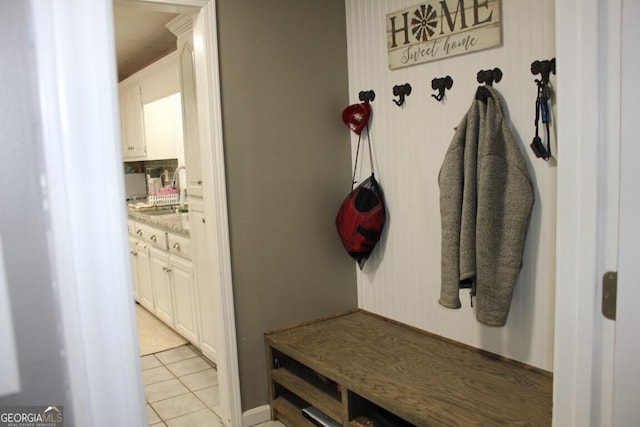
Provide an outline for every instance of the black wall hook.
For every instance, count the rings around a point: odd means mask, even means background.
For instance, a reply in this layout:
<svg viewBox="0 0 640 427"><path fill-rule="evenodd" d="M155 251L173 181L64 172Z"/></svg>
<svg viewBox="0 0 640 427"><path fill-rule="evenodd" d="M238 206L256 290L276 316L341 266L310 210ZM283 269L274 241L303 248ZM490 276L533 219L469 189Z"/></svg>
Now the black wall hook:
<svg viewBox="0 0 640 427"><path fill-rule="evenodd" d="M556 74L556 66L555 57L550 60L538 61L539 60L534 61L531 65L531 72L533 75L540 74L542 79L536 79L535 82L539 84L546 85L549 83L549 79L550 73Z"/></svg>
<svg viewBox="0 0 640 427"><path fill-rule="evenodd" d="M449 76L441 78L434 78L431 83L432 90L438 90L438 95L431 94L437 101L441 101L444 97L445 91L447 89L451 89L453 84L453 79Z"/></svg>
<svg viewBox="0 0 640 427"><path fill-rule="evenodd" d="M399 97L398 101L394 99L393 101L397 106L401 106L404 104L405 100L405 96L409 96L411 94L412 88L410 84L408 83L403 84L405 85L397 85L393 87L393 95Z"/></svg>
<svg viewBox="0 0 640 427"><path fill-rule="evenodd" d="M497 67L491 70L482 70L478 71L477 75L477 79L478 83L484 83L492 87L494 81L497 83L501 81L504 73Z"/></svg>
<svg viewBox="0 0 640 427"><path fill-rule="evenodd" d="M375 98L375 93L372 89L368 91L363 91L359 92L359 100L363 102L372 102Z"/></svg>

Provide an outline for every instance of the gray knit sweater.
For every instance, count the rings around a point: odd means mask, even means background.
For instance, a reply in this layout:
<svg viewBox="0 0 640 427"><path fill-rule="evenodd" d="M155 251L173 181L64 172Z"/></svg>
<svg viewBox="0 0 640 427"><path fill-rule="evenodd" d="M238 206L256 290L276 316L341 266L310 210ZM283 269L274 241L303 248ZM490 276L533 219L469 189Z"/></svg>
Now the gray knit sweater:
<svg viewBox="0 0 640 427"><path fill-rule="evenodd" d="M534 199L533 188L528 169L520 149L503 117L503 110L499 96L493 88L486 86L490 95L486 104L479 100L475 100L457 128L440 170L439 177L442 242L441 295L438 303L449 308L460 308L459 290L460 280L471 279L476 282L476 317L479 322L492 326L503 326L506 322L510 307L513 290L521 267L523 249Z"/></svg>

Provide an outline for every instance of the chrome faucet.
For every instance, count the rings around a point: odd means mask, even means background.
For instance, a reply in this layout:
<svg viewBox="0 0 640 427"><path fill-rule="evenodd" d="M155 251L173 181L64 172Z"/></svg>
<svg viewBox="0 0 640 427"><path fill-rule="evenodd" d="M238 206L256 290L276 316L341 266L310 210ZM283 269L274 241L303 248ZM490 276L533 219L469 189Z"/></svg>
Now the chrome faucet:
<svg viewBox="0 0 640 427"><path fill-rule="evenodd" d="M180 170L186 170L186 167L183 165L179 165L175 170L173 174L172 182L172 186L173 188L178 190L178 194L179 193L181 189L179 187L179 177L178 175Z"/></svg>

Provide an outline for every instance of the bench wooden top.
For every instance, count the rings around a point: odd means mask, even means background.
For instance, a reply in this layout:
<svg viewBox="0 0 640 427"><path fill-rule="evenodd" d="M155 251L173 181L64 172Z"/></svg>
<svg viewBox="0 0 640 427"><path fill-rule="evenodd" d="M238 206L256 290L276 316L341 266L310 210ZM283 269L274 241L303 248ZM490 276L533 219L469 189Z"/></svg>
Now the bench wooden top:
<svg viewBox="0 0 640 427"><path fill-rule="evenodd" d="M358 310L287 329L267 333L266 337L272 347L283 352L353 392L419 426L474 426L524 425L545 426L551 425L552 403L552 379L550 374L526 367L418 330L364 311Z"/></svg>

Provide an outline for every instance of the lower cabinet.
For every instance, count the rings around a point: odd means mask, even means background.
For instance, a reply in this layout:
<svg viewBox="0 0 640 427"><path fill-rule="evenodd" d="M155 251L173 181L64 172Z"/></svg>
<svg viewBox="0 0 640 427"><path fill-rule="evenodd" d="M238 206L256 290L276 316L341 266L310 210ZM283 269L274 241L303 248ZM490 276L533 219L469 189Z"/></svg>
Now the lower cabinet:
<svg viewBox="0 0 640 427"><path fill-rule="evenodd" d="M172 327L175 327L172 303L172 271L169 262L169 256L167 252L159 250L155 248L150 248L150 261L151 277L153 286L154 308L154 312L157 317L165 323Z"/></svg>
<svg viewBox="0 0 640 427"><path fill-rule="evenodd" d="M134 293L137 301L145 308L152 312L154 311L154 307L153 288L150 269L150 251L148 245L132 238L130 241L132 268L134 277Z"/></svg>
<svg viewBox="0 0 640 427"><path fill-rule="evenodd" d="M135 300L139 302L140 300L139 282L138 275L138 266L137 257L138 255L136 251L136 240L130 237L129 241L130 245L131 265L132 269L133 287Z"/></svg>
<svg viewBox="0 0 640 427"><path fill-rule="evenodd" d="M200 333L198 295L193 263L190 258L193 254L189 237L164 231L148 225L135 223L130 230L130 242L135 298L140 304L198 348L202 347Z"/></svg>
<svg viewBox="0 0 640 427"><path fill-rule="evenodd" d="M170 261L170 269L169 274L172 280L174 306L175 310L174 314L175 328L177 331L191 342L195 344L199 344L195 290L195 286L192 262L172 255Z"/></svg>

